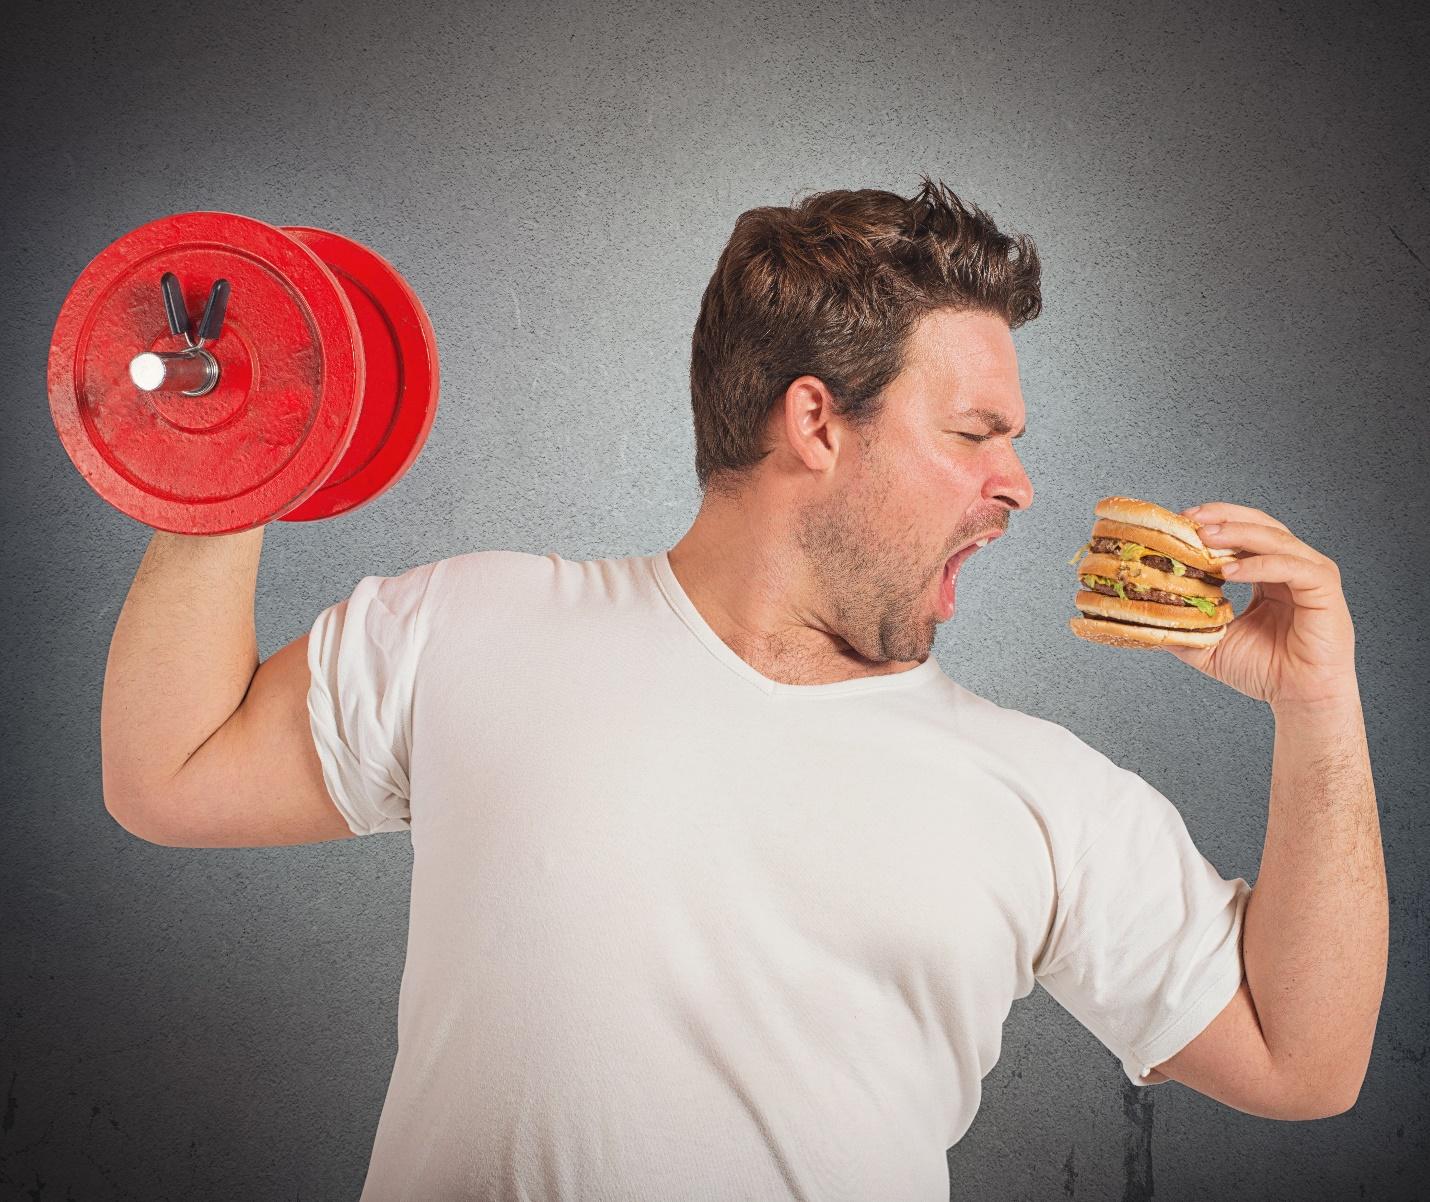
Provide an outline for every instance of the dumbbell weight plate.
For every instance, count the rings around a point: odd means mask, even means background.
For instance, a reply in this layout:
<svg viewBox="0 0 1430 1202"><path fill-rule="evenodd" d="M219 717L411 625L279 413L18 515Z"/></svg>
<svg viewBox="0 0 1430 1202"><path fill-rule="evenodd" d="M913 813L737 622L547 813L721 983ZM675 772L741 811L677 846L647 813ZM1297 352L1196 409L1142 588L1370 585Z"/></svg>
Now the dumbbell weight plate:
<svg viewBox="0 0 1430 1202"><path fill-rule="evenodd" d="M358 319L343 287L314 251L278 228L235 213L195 212L164 217L133 230L100 252L85 268L63 302L52 336L47 379L52 416L67 454L98 494L122 511L157 529L193 534L223 534L248 529L291 512L330 476L354 437L365 381ZM186 343L168 329L159 283L164 272L178 275L189 314L198 314L216 278L232 283L227 315L218 339L207 347L221 364L219 385L204 397L137 390L127 373L131 359L142 351L182 351Z"/></svg>
<svg viewBox="0 0 1430 1202"><path fill-rule="evenodd" d="M286 521L316 520L347 512L379 496L406 472L419 454L435 419L439 389L439 366L434 329L416 294L391 264L366 247L339 234L309 227L283 226L283 232L303 243L323 261L343 288L358 323L365 364L365 381L356 429L342 458L316 491L281 517Z"/></svg>

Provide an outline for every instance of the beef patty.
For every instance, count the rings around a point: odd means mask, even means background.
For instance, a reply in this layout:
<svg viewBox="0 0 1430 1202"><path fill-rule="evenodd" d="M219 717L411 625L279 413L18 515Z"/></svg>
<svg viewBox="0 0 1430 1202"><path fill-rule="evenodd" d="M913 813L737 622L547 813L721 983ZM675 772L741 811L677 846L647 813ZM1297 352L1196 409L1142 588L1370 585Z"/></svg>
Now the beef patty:
<svg viewBox="0 0 1430 1202"><path fill-rule="evenodd" d="M1106 538L1096 538L1091 541L1090 550L1095 552L1119 555L1124 544L1121 540ZM1172 562L1169 557L1157 554L1150 554L1139 557L1142 562L1169 573L1173 571ZM1220 578L1193 566L1184 564L1186 575L1220 586L1223 582Z"/></svg>

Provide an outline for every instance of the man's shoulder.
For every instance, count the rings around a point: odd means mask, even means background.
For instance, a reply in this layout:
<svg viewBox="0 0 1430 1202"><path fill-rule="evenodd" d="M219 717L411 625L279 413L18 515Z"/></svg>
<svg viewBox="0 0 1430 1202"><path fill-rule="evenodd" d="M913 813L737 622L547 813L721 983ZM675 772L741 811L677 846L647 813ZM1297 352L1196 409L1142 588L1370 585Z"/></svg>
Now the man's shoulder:
<svg viewBox="0 0 1430 1202"><path fill-rule="evenodd" d="M576 609L584 613L599 603L638 588L640 559L633 557L614 559L568 559L555 552L542 553L504 548L490 548L456 554L437 562L437 592L454 613L470 616L482 612L522 612L532 619L545 608L554 616Z"/></svg>
<svg viewBox="0 0 1430 1202"><path fill-rule="evenodd" d="M1073 766L1082 768L1101 767L1111 763L1105 754L1089 743L1069 726L1038 714L999 703L950 679L961 730L972 740L1017 764Z"/></svg>
<svg viewBox="0 0 1430 1202"><path fill-rule="evenodd" d="M1019 709L1012 705L1005 705L976 692L959 682L949 678L956 705L964 721L988 730L1004 733L1015 738L1023 738L1032 735L1061 739L1075 736L1069 728L1053 720L1027 710Z"/></svg>
<svg viewBox="0 0 1430 1202"><path fill-rule="evenodd" d="M449 579L500 576L527 576L538 578L542 573L549 574L561 564L568 563L555 553L542 554L514 549L488 548L458 553L439 561L443 571Z"/></svg>

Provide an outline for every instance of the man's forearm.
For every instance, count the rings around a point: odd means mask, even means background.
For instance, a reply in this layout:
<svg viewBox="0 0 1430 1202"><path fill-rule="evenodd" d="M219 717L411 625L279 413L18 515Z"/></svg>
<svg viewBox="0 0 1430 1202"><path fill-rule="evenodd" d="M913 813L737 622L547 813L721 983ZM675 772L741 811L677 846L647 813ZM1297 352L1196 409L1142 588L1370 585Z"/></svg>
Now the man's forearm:
<svg viewBox="0 0 1430 1202"><path fill-rule="evenodd" d="M1270 806L1260 869L1245 916L1243 950L1247 980L1272 1059L1311 1095L1342 1100L1349 1107L1364 1078L1383 994L1388 950L1388 896L1379 822L1362 712L1357 691L1336 705L1273 707L1276 723Z"/></svg>
<svg viewBox="0 0 1430 1202"><path fill-rule="evenodd" d="M167 783L198 747L235 712L248 690L259 663L254 614L256 583L264 530L260 528L227 536L188 536L159 531L154 533L119 616L109 649L101 705L101 752L105 799L108 806L139 804L148 793Z"/></svg>

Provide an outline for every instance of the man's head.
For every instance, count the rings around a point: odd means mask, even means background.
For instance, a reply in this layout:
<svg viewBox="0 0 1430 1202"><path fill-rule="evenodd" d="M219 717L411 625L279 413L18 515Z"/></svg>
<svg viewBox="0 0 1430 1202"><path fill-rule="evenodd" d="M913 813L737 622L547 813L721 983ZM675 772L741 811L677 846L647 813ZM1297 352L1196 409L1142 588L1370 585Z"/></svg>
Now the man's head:
<svg viewBox="0 0 1430 1202"><path fill-rule="evenodd" d="M821 192L790 208L759 207L741 215L704 295L693 339L691 369L697 473L708 511L739 512L750 529L763 529L803 554L798 573L806 595L791 599L810 625L824 630L867 661L924 660L941 615L937 598L946 560L972 537L1007 525L1007 510L1030 505L1033 491L1010 441L1025 421L1011 332L1040 312L1040 266L1031 241L1001 234L988 216L926 177L912 200L876 190Z"/></svg>

